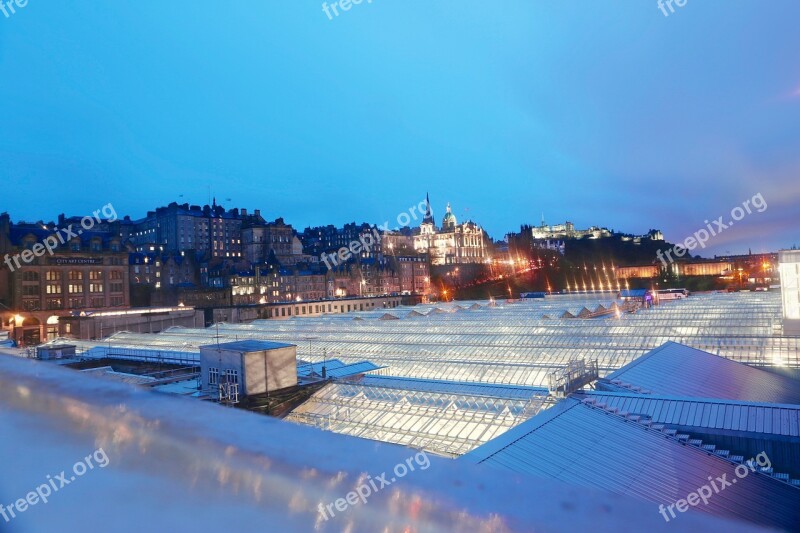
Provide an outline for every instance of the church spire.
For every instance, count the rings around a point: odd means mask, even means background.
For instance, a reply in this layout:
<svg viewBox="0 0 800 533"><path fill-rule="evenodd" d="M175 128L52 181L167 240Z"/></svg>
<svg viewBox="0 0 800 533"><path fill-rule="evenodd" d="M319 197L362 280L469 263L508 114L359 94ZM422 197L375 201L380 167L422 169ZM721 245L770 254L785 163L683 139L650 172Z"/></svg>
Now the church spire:
<svg viewBox="0 0 800 533"><path fill-rule="evenodd" d="M435 221L433 217L431 206L429 199L429 195L430 194L426 193L426 211L423 219L423 223L428 224L435 225Z"/></svg>

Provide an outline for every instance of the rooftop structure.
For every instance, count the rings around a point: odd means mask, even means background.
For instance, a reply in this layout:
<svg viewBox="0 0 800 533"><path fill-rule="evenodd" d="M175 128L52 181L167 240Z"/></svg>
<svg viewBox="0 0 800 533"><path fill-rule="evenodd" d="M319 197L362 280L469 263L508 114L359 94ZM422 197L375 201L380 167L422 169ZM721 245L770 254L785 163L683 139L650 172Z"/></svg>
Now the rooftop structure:
<svg viewBox="0 0 800 533"><path fill-rule="evenodd" d="M240 394L248 396L270 392L296 386L298 382L297 375L296 345L262 340L248 339L237 341L213 344L200 347L200 375L201 389L216 395L221 402L238 403Z"/></svg>
<svg viewBox="0 0 800 533"><path fill-rule="evenodd" d="M783 320L784 329L796 335L800 335L800 250L784 250L779 253L779 266L782 289L782 298Z"/></svg>

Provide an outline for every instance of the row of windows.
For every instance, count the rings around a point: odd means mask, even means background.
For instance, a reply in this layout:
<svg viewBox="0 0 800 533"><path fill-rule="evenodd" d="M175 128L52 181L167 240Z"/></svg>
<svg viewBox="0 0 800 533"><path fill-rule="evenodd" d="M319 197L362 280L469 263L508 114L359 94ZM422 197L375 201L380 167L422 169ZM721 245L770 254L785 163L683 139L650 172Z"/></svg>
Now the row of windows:
<svg viewBox="0 0 800 533"><path fill-rule="evenodd" d="M98 240L93 240L89 246L89 250L93 252L102 252L102 241ZM70 251L76 252L81 250L82 246L79 239L74 239L68 244ZM31 250L38 241L30 239L27 239L24 243L24 249ZM110 250L113 252L120 252L120 242L115 241L110 244Z"/></svg>
<svg viewBox="0 0 800 533"><path fill-rule="evenodd" d="M63 270L51 270L45 272L45 281L62 281ZM80 270L71 270L67 272L67 279L70 281L82 281L84 278L84 272ZM36 282L40 281L39 273L34 271L25 271L22 278L26 282ZM101 270L89 270L89 280L103 280L105 272ZM111 270L108 277L113 280L120 280L124 279L123 272L119 270Z"/></svg>
<svg viewBox="0 0 800 533"><path fill-rule="evenodd" d="M61 298L47 298L45 301L44 309L49 310L59 310L64 309L64 300ZM33 300L23 300L23 310L28 311L41 311L42 307L39 299ZM67 309L79 309L87 307L85 299L82 297L78 298L69 298L67 301L68 305ZM103 297L90 297L88 301L88 307L95 308L107 307ZM110 300L110 306L115 307L120 307L125 305L125 300L123 296L112 296Z"/></svg>
<svg viewBox="0 0 800 533"><path fill-rule="evenodd" d="M234 369L227 369L222 372L223 382L228 383L239 384L238 370ZM218 368L213 367L209 367L208 374L208 379L209 385L219 385L220 372Z"/></svg>
<svg viewBox="0 0 800 533"><path fill-rule="evenodd" d="M45 288L45 294L50 295L58 295L62 294L62 286L58 283L48 283ZM22 296L38 296L40 292L39 286L35 285L22 287ZM82 283L70 283L67 287L67 292L71 294L78 294L84 292L84 287ZM89 283L89 293L104 293L104 285L101 283ZM110 292L120 293L125 291L123 282L114 282L110 284Z"/></svg>
<svg viewBox="0 0 800 533"><path fill-rule="evenodd" d="M312 304L310 305L294 306L294 316L305 315L311 313L325 313L326 304ZM365 303L354 304L341 304L341 308L337 305L327 304L327 313L337 312L342 313L354 311L364 311L365 309ZM281 307L268 310L268 317L283 317L292 316L292 307ZM396 302L389 302L387 308L392 308L397 306ZM367 302L366 307L375 307L375 302Z"/></svg>

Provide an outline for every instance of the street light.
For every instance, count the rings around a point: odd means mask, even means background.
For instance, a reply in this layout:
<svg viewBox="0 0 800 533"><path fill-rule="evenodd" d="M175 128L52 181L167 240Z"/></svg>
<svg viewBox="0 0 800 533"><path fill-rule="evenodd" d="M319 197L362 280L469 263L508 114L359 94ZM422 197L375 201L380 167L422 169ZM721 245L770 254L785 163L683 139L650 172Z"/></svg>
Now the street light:
<svg viewBox="0 0 800 533"><path fill-rule="evenodd" d="M19 334L17 329L23 327L24 317L19 314L16 314L12 317L14 321L14 332L13 339L19 347L20 341Z"/></svg>

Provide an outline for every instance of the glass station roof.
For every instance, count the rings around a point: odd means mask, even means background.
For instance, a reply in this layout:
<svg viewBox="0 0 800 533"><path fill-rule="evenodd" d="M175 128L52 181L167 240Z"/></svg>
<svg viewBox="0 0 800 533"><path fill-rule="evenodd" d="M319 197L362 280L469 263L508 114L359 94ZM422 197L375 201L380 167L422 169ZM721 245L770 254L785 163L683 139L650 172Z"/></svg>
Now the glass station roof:
<svg viewBox="0 0 800 533"><path fill-rule="evenodd" d="M746 363L799 367L798 350L799 338L781 336L780 297L775 293L695 294L685 300L668 302L650 309L603 318L542 318L542 315L559 316L566 310L595 309L599 304L609 308L615 300L588 296L558 296L512 303L463 302L400 308L389 311L401 320L379 320L386 310L283 320L260 320L247 324L220 324L206 329L172 328L157 334L120 332L102 341L78 343L80 349L99 353L106 349L155 350L186 353L187 358L196 358L199 345L248 339L260 339L296 343L300 360L316 362L332 356L348 364L366 360L385 368L382 373L401 377L545 387L548 373L575 358L597 358L601 377L670 340Z"/></svg>
<svg viewBox="0 0 800 533"><path fill-rule="evenodd" d="M99 357L111 352L116 357L144 358L185 363L198 360L201 345L252 339L287 342L297 345L298 360L315 363L336 358L346 365L368 361L380 368L358 382L340 381L327 385L291 415L290 419L340 432L372 439L417 446L442 454L461 455L552 404L541 400L546 391L548 375L575 359L597 359L601 378L670 340L750 364L798 367L800 338L782 336L780 295L776 293L721 293L696 295L632 313L614 313L600 318L560 318L566 310L576 316L581 310L622 304L610 295L569 295L511 302L459 302L282 320L258 320L248 324L220 324L204 329L173 327L157 334L119 332L101 341L68 341L78 344L78 350ZM399 320L380 319L389 313Z"/></svg>

